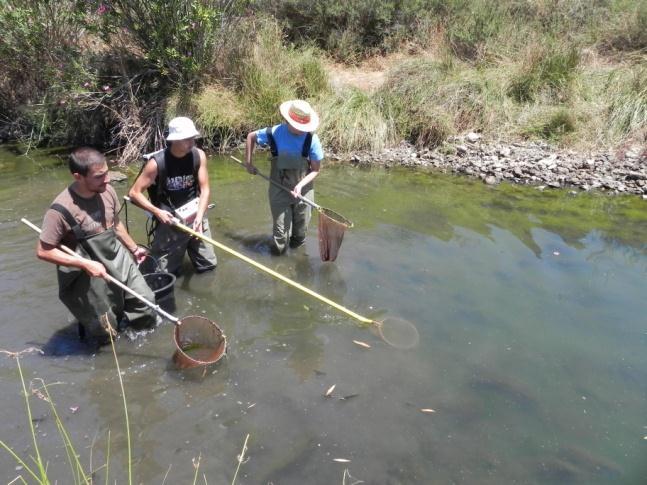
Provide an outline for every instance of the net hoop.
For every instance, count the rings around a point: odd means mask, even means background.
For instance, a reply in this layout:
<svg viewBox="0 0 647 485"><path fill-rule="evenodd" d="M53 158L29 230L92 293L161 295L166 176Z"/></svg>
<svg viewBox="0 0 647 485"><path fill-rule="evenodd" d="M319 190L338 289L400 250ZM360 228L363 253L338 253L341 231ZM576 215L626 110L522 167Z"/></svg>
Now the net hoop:
<svg viewBox="0 0 647 485"><path fill-rule="evenodd" d="M320 213L337 223L344 226L347 229L351 228L354 226L353 222L346 218L340 214L330 209L322 207L320 209Z"/></svg>
<svg viewBox="0 0 647 485"><path fill-rule="evenodd" d="M213 321L201 316L188 316L183 318L175 325L174 338L176 349L173 360L178 367L183 369L209 365L217 362L226 354L227 346L226 336L217 324Z"/></svg>
<svg viewBox="0 0 647 485"><path fill-rule="evenodd" d="M403 350L411 349L417 346L419 342L419 333L415 325L407 320L396 317L389 317L380 321L374 321L373 324L380 338L389 345L395 348Z"/></svg>

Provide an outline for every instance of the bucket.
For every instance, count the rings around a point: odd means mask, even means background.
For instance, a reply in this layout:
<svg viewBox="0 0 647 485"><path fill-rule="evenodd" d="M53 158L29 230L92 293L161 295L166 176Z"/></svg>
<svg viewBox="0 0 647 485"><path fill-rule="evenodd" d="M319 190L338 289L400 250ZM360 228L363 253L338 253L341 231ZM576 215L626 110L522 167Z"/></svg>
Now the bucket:
<svg viewBox="0 0 647 485"><path fill-rule="evenodd" d="M155 296L155 300L165 311L170 312L175 311L174 286L176 279L175 275L171 273L161 272L152 272L154 273L144 274L143 276L147 284L153 291Z"/></svg>

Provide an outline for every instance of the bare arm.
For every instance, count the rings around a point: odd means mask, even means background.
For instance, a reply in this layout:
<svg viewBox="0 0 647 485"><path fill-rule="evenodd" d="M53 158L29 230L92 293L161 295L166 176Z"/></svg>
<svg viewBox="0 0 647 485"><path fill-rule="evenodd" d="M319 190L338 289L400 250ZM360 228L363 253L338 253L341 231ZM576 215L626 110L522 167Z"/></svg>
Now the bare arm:
<svg viewBox="0 0 647 485"><path fill-rule="evenodd" d="M301 195L301 191L304 186L311 182L319 175L320 167L320 161L314 162L313 160L310 164L311 171L301 180L299 181L291 192L293 196L297 197Z"/></svg>
<svg viewBox="0 0 647 485"><path fill-rule="evenodd" d="M115 224L114 229L116 234L119 239L123 244L133 255L138 263L141 263L145 258L147 254L147 250L137 245L137 244L129 234L126 229L124 225L120 221Z"/></svg>
<svg viewBox="0 0 647 485"><path fill-rule="evenodd" d="M39 239L37 246L37 257L42 260L50 262L58 265L78 268L83 270L91 276L104 278L107 274L105 267L101 263L85 258L81 256L77 257L72 256L55 246L43 242Z"/></svg>
<svg viewBox="0 0 647 485"><path fill-rule="evenodd" d="M252 158L254 150L257 140L257 136L255 131L251 131L253 132L248 133L246 140L245 161L245 166L248 172L252 174L256 174L257 170L252 162Z"/></svg>
<svg viewBox="0 0 647 485"><path fill-rule="evenodd" d="M193 225L193 229L198 232L202 232L202 222L208 206L210 195L210 188L207 164L207 158L204 152L200 149L197 150L200 156L200 165L198 171L198 182L200 190L200 196L198 210Z"/></svg>
<svg viewBox="0 0 647 485"><path fill-rule="evenodd" d="M129 191L129 198L138 206L154 215L160 222L167 224L172 223L174 215L169 212L161 209L152 204L144 194L144 191L153 185L157 176L157 165L154 159L150 159L146 164L144 168Z"/></svg>

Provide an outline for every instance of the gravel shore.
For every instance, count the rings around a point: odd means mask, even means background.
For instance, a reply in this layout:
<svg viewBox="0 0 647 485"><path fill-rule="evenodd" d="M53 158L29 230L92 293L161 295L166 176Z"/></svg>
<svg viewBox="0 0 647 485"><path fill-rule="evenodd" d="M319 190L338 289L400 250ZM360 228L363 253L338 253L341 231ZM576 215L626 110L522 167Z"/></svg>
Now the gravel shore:
<svg viewBox="0 0 647 485"><path fill-rule="evenodd" d="M570 150L562 150L544 142L527 142L511 143L489 142L476 132L454 137L438 149L418 149L404 142L398 147L385 150L379 153L357 152L350 157L350 162L359 166L410 167L432 169L475 177L487 184L497 184L503 181L553 188L575 188L586 191L593 190L640 195L647 200L647 145L639 143L629 144L616 153L580 153ZM348 160L333 155L332 160Z"/></svg>

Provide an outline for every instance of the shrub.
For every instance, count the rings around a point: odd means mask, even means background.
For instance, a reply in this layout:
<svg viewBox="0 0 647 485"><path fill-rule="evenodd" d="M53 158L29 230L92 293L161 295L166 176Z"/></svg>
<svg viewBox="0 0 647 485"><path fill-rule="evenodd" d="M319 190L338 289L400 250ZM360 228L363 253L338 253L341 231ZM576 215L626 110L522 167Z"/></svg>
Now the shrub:
<svg viewBox="0 0 647 485"><path fill-rule="evenodd" d="M125 0L111 0L103 22L103 33L108 42L116 38L115 34L126 34L128 43L133 42L142 54L171 84L187 89L198 89L213 68L214 61L232 26L234 17L244 8L245 1L217 0L159 0L136 2Z"/></svg>
<svg viewBox="0 0 647 485"><path fill-rule="evenodd" d="M93 80L79 42L84 30L84 11L77 8L74 1L55 1L29 2L17 0L4 0L0 9L0 30L4 39L0 43L0 111L13 123L20 126L23 133L33 133L37 143L49 137L60 138L74 131L64 128L60 133L59 115L68 111L65 94L85 82ZM81 128L84 123L75 123L72 117L72 126Z"/></svg>
<svg viewBox="0 0 647 485"><path fill-rule="evenodd" d="M446 21L446 30L447 41L454 54L459 58L472 60L484 57L487 43L495 40L505 24L510 21L506 14L505 8L500 3L487 0L478 0L467 2L454 2L454 15Z"/></svg>

